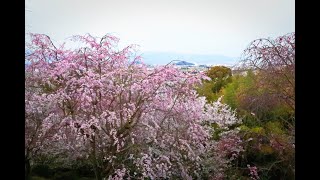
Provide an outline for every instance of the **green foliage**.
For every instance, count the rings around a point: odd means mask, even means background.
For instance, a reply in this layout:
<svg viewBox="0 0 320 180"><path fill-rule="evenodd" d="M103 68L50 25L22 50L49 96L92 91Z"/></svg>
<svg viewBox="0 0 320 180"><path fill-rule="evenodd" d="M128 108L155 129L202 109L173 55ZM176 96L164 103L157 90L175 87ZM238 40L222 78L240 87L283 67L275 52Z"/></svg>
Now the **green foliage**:
<svg viewBox="0 0 320 180"><path fill-rule="evenodd" d="M261 180L262 179L278 178L282 179L289 176L291 180L294 176L294 148L289 140L290 140L290 136L287 132L287 130L281 121L275 121L269 121L265 123L261 123L261 126L250 127L244 124L240 126L240 133L242 134L242 138L244 142L245 150L240 158L235 165L237 167L245 167L245 164L254 164L258 167Z"/></svg>
<svg viewBox="0 0 320 180"><path fill-rule="evenodd" d="M245 125L241 125L240 127L239 125L240 131L242 131L246 132L250 130L250 128Z"/></svg>
<svg viewBox="0 0 320 180"><path fill-rule="evenodd" d="M231 70L230 68L223 66L215 66L213 67L206 72L206 75L212 79L214 81L218 79L227 79L232 76Z"/></svg>
<svg viewBox="0 0 320 180"><path fill-rule="evenodd" d="M249 95L255 93L254 82L255 75L252 71L248 71L246 76L237 75L233 76L232 75L232 79L229 84L227 84L225 88L222 91L222 95L224 96L223 101L224 103L228 104L231 108L235 109L236 108L243 108L239 105L241 105L241 98L245 95Z"/></svg>
<svg viewBox="0 0 320 180"><path fill-rule="evenodd" d="M272 147L269 145L263 144L260 146L260 150L262 154L272 154L274 151Z"/></svg>
<svg viewBox="0 0 320 180"><path fill-rule="evenodd" d="M212 102L218 100L218 99L220 96L220 94L218 93L213 93L212 88L214 85L215 84L211 81L207 81L209 82L203 82L203 84L199 87L197 89L198 94L201 96L207 97L206 98L208 102Z"/></svg>
<svg viewBox="0 0 320 180"><path fill-rule="evenodd" d="M224 66L214 66L206 72L206 75L212 79L209 81L204 81L202 85L201 86L197 88L197 91L200 96L205 96L208 102L212 102L218 100L219 96L220 98L222 94L222 91L221 90L228 84L232 82L232 76L231 69Z"/></svg>
<svg viewBox="0 0 320 180"><path fill-rule="evenodd" d="M223 96L223 102L229 105L232 109L236 109L237 115L241 118L243 123L239 128L245 150L239 158L234 161L232 166L228 172L230 179L240 179L248 177L247 164L252 164L258 167L260 179L294 179L294 165L295 161L294 154L294 148L292 144L295 136L291 132L294 127L294 112L291 107L290 107L282 101L278 100L277 96L271 94L269 89L263 86L259 80L263 78L263 74L248 71L245 75L236 75L232 76L232 81L222 88L219 95Z"/></svg>
<svg viewBox="0 0 320 180"><path fill-rule="evenodd" d="M213 83L211 88L213 93L219 93L219 92L221 89L222 88L232 81L232 76L231 69L227 67L223 66L214 66L206 72L206 75L211 78L211 79Z"/></svg>
<svg viewBox="0 0 320 180"><path fill-rule="evenodd" d="M264 128L260 127L255 127L251 129L251 132L256 133L258 135L265 135L265 131Z"/></svg>
<svg viewBox="0 0 320 180"><path fill-rule="evenodd" d="M236 109L234 108L238 107L238 103L236 99L236 94L239 87L239 78L241 77L234 77L232 82L226 85L226 86L222 91L223 96L224 94L223 101L223 102L227 104L233 109Z"/></svg>
<svg viewBox="0 0 320 180"><path fill-rule="evenodd" d="M271 134L282 135L284 134L284 129L283 131L282 126L280 122L276 121L274 122L268 122L266 123L266 127L267 131L271 133Z"/></svg>
<svg viewBox="0 0 320 180"><path fill-rule="evenodd" d="M259 79L263 78L260 73L255 74L253 71L249 70L245 76L237 75L232 76L232 82L226 85L226 87L222 89L221 93L218 95L223 96L223 102L229 105L233 109L237 109L238 115L245 119L245 121L252 122L251 118L255 118L257 121L261 121L265 122L270 121L282 119L292 119L294 116L294 112L291 107L279 100L277 96L270 94L270 90L266 88L260 84ZM254 114L254 117L250 117L249 113L250 114Z"/></svg>

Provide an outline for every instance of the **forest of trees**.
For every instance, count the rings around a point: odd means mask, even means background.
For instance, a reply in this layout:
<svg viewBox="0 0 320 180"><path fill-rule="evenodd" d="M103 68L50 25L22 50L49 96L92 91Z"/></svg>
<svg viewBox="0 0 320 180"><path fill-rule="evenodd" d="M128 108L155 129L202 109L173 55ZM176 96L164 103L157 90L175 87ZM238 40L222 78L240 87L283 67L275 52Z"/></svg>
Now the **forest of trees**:
<svg viewBox="0 0 320 180"><path fill-rule="evenodd" d="M215 179L295 179L295 33L290 33L274 39L258 39L253 41L244 52L238 64L232 69L222 66L215 66L204 73L193 74L180 71L172 65L158 66L151 70L143 63L143 59L135 54L135 46L129 46L119 51L117 44L119 40L113 36L107 35L101 38L96 38L88 34L83 36L73 36L72 41L79 43L80 47L73 49L54 44L46 34L30 34L31 40L26 46L30 51L25 58L27 64L25 72L25 171L26 179L80 179L84 180L95 179Z"/></svg>
<svg viewBox="0 0 320 180"><path fill-rule="evenodd" d="M295 33L290 33L272 40L270 39L260 39L253 41L245 51L240 61L234 68L234 72L231 76L231 69L223 66L217 66L210 69L206 74L213 80L204 82L198 89L199 94L206 96L208 100L213 102L222 96L222 102L228 105L237 112L237 117L242 119L242 123L240 127L240 134L243 144L245 150L237 160L233 162L234 167L230 170L237 175L234 177L239 177L239 173L243 173L241 169L245 169L248 164L254 164L257 168L260 179L294 179L295 171L295 148L294 144L295 140Z"/></svg>

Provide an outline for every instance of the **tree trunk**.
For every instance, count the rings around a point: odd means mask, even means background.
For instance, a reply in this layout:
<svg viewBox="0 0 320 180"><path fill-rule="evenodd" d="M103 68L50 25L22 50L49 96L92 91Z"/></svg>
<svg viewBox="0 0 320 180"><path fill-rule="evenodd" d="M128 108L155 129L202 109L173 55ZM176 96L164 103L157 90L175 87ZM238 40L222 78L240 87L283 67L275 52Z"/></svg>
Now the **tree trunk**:
<svg viewBox="0 0 320 180"><path fill-rule="evenodd" d="M25 160L25 178L26 180L30 180L31 170L30 162L30 158L26 157Z"/></svg>
<svg viewBox="0 0 320 180"><path fill-rule="evenodd" d="M94 173L95 171L96 180L102 180L101 172L99 167L98 167L95 159L94 158L95 163L94 161Z"/></svg>
<svg viewBox="0 0 320 180"><path fill-rule="evenodd" d="M102 180L101 171L101 169L99 168L96 156L96 151L95 138L96 137L92 136L92 143L91 141L92 149L92 153L93 163L95 175L97 180Z"/></svg>

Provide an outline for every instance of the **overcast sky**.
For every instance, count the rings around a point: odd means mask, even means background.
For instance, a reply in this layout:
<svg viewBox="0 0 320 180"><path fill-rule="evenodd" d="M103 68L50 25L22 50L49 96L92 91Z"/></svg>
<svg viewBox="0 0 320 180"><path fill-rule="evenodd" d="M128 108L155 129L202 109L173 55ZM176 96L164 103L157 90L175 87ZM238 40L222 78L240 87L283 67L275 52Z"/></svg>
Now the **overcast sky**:
<svg viewBox="0 0 320 180"><path fill-rule="evenodd" d="M295 4L294 0L41 0L26 0L26 32L39 33L43 33L48 35L57 41L61 41L73 35L82 35L86 33L101 37L107 33L110 33L120 38L120 46L131 44L139 44L141 52L151 51L170 52L194 54L217 54L234 57L238 57L250 42L255 39L262 37L274 37L295 31Z"/></svg>

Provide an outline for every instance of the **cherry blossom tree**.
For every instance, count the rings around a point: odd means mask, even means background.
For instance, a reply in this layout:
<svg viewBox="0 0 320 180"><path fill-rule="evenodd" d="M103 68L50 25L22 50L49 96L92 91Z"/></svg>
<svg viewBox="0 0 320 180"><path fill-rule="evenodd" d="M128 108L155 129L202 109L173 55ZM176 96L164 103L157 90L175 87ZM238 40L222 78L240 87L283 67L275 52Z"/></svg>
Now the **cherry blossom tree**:
<svg viewBox="0 0 320 180"><path fill-rule="evenodd" d="M71 40L78 44L79 48L69 49L65 48L63 44L57 48L48 36L40 34L31 34L31 42L27 46L31 53L25 56L28 63L26 70L26 157L29 161L40 153L67 157L66 161L70 162L78 158L85 158L92 164L97 179L126 179L149 178L153 179L166 178L178 178L187 179L200 178L205 176L213 178L223 175L223 170L227 167L230 160L229 155L237 156L242 149L240 140L236 138L238 132L228 127L241 122L230 109L219 101L208 104L204 97L199 97L194 88L207 76L200 74L189 74L178 70L172 65L158 66L151 70L142 62L140 57L135 55L135 46L131 45L117 51L118 38L108 35L98 39L88 34L83 36L73 36ZM213 140L212 135L214 131L211 124L217 124L225 132L220 136L223 141Z"/></svg>
<svg viewBox="0 0 320 180"><path fill-rule="evenodd" d="M278 37L274 39L266 38L257 39L250 43L250 44L244 52L239 64L240 68L247 69L252 69L259 72L259 87L266 89L268 89L268 93L275 96L294 110L295 108L295 33L290 33L285 35Z"/></svg>

